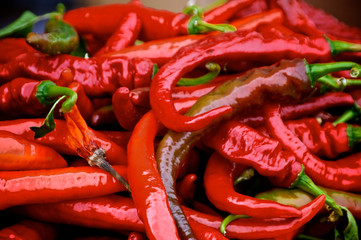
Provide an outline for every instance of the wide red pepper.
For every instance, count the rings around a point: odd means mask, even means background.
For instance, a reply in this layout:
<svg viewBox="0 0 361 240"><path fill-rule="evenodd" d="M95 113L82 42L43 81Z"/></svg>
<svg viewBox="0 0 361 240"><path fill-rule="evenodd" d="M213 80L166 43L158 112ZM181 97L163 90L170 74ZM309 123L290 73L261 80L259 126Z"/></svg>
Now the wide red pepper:
<svg viewBox="0 0 361 240"><path fill-rule="evenodd" d="M70 134L65 121L56 119L55 122L56 126L55 130L51 132L43 137L36 139L35 142L51 147L61 154L74 155L78 155L78 153L73 149L66 145L66 139ZM127 164L126 157L126 151L122 148L110 140L105 136L99 132L91 129L89 129L90 133L94 136L94 141L105 150L107 155L107 159L111 164L118 165L120 164L125 165ZM21 136L29 140L34 140L34 132L29 128L35 126L39 126L43 123L43 119L18 119L16 120L0 121L0 130L4 130Z"/></svg>
<svg viewBox="0 0 361 240"><path fill-rule="evenodd" d="M43 169L62 168L68 165L65 159L61 155L51 148L28 140L22 137L12 133L5 131L0 131L0 170L22 170Z"/></svg>
<svg viewBox="0 0 361 240"><path fill-rule="evenodd" d="M153 112L151 110L140 120L133 131L132 135L128 144L128 174L129 184L132 191L132 195L135 205L139 212L140 217L144 222L147 234L150 239L179 239L176 226L169 208L169 205L163 184L156 167L156 161L154 155L154 139L158 131L162 127L155 117Z"/></svg>
<svg viewBox="0 0 361 240"><path fill-rule="evenodd" d="M100 169L88 166L86 167L71 167L55 169L19 171L0 171L0 179L4 184L0 190L1 200L0 209L4 209L13 206L35 203L46 203L77 199L100 196L127 190L109 174ZM126 176L126 168L123 166L114 166L114 168L124 176Z"/></svg>
<svg viewBox="0 0 361 240"><path fill-rule="evenodd" d="M118 57L114 58L104 57L97 57L86 59L65 54L56 56L50 56L39 53L26 53L19 56L15 59L0 66L0 82L4 83L18 77L26 77L41 80L47 79L57 82L62 73L66 69L70 69L74 77L74 80L82 85L87 95L91 97L101 97L113 94L116 89L121 86L125 86L129 88L133 88L135 82L149 82L153 72L153 64L150 60L144 59L129 59L125 57Z"/></svg>
<svg viewBox="0 0 361 240"><path fill-rule="evenodd" d="M95 198L85 198L78 200L71 200L54 203L42 204L38 204L18 206L11 209L13 212L42 221L55 223L76 225L91 228L103 229L115 231L124 231L122 230L144 232L144 225L140 219L139 219L137 211L131 198L113 194Z"/></svg>
<svg viewBox="0 0 361 240"><path fill-rule="evenodd" d="M238 193L235 191L233 184L234 179L238 176L241 169L237 169L237 165L232 163L226 159L217 154L213 154L208 161L204 177L204 187L209 201L220 210L225 211L231 214L246 215L252 217L264 218L281 217L300 217L301 213L299 210L289 206L279 204L273 201L263 200L258 199ZM214 146L217 143L213 143L214 139L219 138L217 133L216 137L211 139L210 145ZM220 141L219 145L226 143Z"/></svg>
<svg viewBox="0 0 361 240"><path fill-rule="evenodd" d="M2 64L10 61L14 59L20 55L24 54L28 52L37 52L37 50L36 50L28 44L26 42L24 38L12 38L8 37L10 38L4 38L0 39L0 52L2 53L0 57L0 64Z"/></svg>
<svg viewBox="0 0 361 240"><path fill-rule="evenodd" d="M98 37L106 37L111 35L117 27L122 18L127 14L131 12L135 12L139 16L141 24L141 31L139 39L145 41L168 38L180 35L185 35L189 34L189 27L188 27L191 16L184 13L176 13L168 11L145 7L138 3L130 3L128 4L112 4L79 8L71 10L65 13L64 20L74 26L80 35L85 34L92 34ZM204 12L204 18L210 23L223 23L235 13L252 2L249 0L230 0L224 4L208 12Z"/></svg>
<svg viewBox="0 0 361 240"><path fill-rule="evenodd" d="M329 161L323 160L312 154L301 140L287 128L280 115L279 110L279 106L277 105L267 105L265 114L267 117L267 128L270 135L278 140L282 145L286 149L293 152L297 158L305 167L305 171L313 180L317 184L323 186L346 191L360 191L361 173L361 153L359 152L334 161Z"/></svg>

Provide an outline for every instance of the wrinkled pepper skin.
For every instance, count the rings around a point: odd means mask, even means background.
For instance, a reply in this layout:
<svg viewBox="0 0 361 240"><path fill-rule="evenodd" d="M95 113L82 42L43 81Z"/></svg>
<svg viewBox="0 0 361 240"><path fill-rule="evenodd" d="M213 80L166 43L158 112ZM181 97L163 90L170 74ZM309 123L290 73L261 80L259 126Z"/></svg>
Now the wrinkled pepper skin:
<svg viewBox="0 0 361 240"><path fill-rule="evenodd" d="M232 239L264 239L276 237L295 231L312 219L321 209L324 205L325 199L324 195L321 195L313 200L312 203L307 204L300 208L302 212L302 217L298 218L245 218L236 220L227 225L225 237ZM188 219L193 220L201 224L217 229L219 228L223 219L217 216L215 216L198 212L189 208L183 207L183 209Z"/></svg>
<svg viewBox="0 0 361 240"><path fill-rule="evenodd" d="M74 80L82 85L86 93L90 97L102 97L113 94L118 87L123 86L130 88L134 88L134 82L141 81L150 81L153 71L153 64L150 60L144 59L129 59L125 57L110 58L106 57L97 57L86 59L79 57L72 56L64 54L57 56L50 56L39 53L26 53L7 63L0 65L0 81L2 84L17 77L25 77L40 80L51 80L56 83L65 69L70 69L74 76Z"/></svg>
<svg viewBox="0 0 361 240"><path fill-rule="evenodd" d="M26 170L45 169L60 168L67 167L68 165L65 159L61 155L51 148L28 140L22 137L6 131L0 131L0 170Z"/></svg>
<svg viewBox="0 0 361 240"><path fill-rule="evenodd" d="M66 200L77 199L100 196L126 190L124 186L115 180L110 174L100 169L87 166L83 167L71 167L55 169L18 171L0 171L0 179L3 184L0 190L1 200L0 209L4 209L13 206L36 203L46 203L57 202ZM126 176L126 168L123 166L113 166L122 176Z"/></svg>
<svg viewBox="0 0 361 240"><path fill-rule="evenodd" d="M300 217L301 213L299 210L289 206L278 204L272 201L255 199L255 198L238 193L234 190L233 182L239 171L236 164L232 163L225 158L216 153L209 158L204 176L204 187L206 191L207 197L211 203L219 209L235 215L246 215L252 217L264 218L281 217Z"/></svg>
<svg viewBox="0 0 361 240"><path fill-rule="evenodd" d="M55 119L56 129L43 137L36 139L35 142L44 145L48 146L52 148L58 152L62 154L73 155L77 157L78 153L65 144L67 136L69 135L65 120ZM107 157L107 161L112 164L117 165L127 165L126 156L126 150L122 148L107 138L106 136L99 132L91 129L89 129L90 133L94 136L94 141L106 151ZM34 133L29 127L36 126L40 126L44 120L42 119L15 119L17 120L0 121L0 130L8 131L21 136L29 140L34 141Z"/></svg>
<svg viewBox="0 0 361 240"><path fill-rule="evenodd" d="M282 145L286 149L294 153L298 161L304 165L306 174L310 176L315 183L322 186L344 191L352 191L359 192L360 190L361 176L361 151L348 156L341 158L336 161L327 161L319 158L310 152L304 143L294 134L287 128L280 115L279 110L279 104L270 104L266 106L265 114L266 116L266 126L271 137L277 139Z"/></svg>
<svg viewBox="0 0 361 240"><path fill-rule="evenodd" d="M138 210L140 217L144 222L147 235L150 239L180 239L178 235L177 229L171 213L169 207L165 190L156 167L156 162L154 154L154 139L157 133L162 127L155 117L153 112L149 111L138 123L133 131L132 135L128 144L128 168L129 184L132 191L132 195L135 205Z"/></svg>
<svg viewBox="0 0 361 240"><path fill-rule="evenodd" d="M86 198L78 200L73 199L73 200L44 204L31 204L15 207L10 210L14 212L41 221L64 224L69 224L79 226L116 231L124 231L122 230L144 232L144 225L138 216L137 211L131 198L121 196L113 194L115 195L107 195L94 198Z"/></svg>

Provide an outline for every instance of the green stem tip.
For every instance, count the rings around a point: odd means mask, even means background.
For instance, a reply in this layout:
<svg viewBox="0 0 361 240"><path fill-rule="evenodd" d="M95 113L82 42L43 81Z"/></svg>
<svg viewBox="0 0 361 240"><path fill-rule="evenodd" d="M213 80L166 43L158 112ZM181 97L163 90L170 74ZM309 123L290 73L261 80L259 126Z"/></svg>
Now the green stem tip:
<svg viewBox="0 0 361 240"><path fill-rule="evenodd" d="M299 188L311 194L316 197L317 197L323 194L326 198L326 203L329 208L333 210L329 218L329 220L333 222L334 221L338 220L343 214L341 207L329 196L328 196L326 192L322 190L314 184L312 180L305 174L305 170L303 165L302 164L302 169L298 176L296 180L291 186L292 188L295 187Z"/></svg>
<svg viewBox="0 0 361 240"><path fill-rule="evenodd" d="M343 52L360 52L361 50L361 44L346 42L345 41L333 40L330 39L326 36L324 36L328 43L330 47L330 49L332 56L335 56Z"/></svg>
<svg viewBox="0 0 361 240"><path fill-rule="evenodd" d="M358 121L361 117L361 109L359 105L355 103L352 108L349 109L344 112L338 119L333 122L333 125L337 125L339 123L343 122L347 122L354 119L354 120Z"/></svg>

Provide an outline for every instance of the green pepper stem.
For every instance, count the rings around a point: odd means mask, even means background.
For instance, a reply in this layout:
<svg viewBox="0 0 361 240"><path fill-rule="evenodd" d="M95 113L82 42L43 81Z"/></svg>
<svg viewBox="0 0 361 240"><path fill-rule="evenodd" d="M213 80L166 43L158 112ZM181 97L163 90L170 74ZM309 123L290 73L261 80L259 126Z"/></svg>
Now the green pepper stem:
<svg viewBox="0 0 361 240"><path fill-rule="evenodd" d="M305 170L303 165L302 164L302 169L298 176L296 180L291 186L292 188L295 187L299 188L311 194L316 197L320 196L321 194L325 195L326 199L325 201L329 208L330 208L334 211L333 212L329 218L329 220L333 222L340 218L343 214L341 207L329 196L328 197L327 193L314 184L312 180L305 174Z"/></svg>
<svg viewBox="0 0 361 240"><path fill-rule="evenodd" d="M236 215L230 214L232 215L228 215L222 222L220 226L220 231L224 236L226 233L226 228L229 223L235 220L242 218L247 218L250 216L244 215Z"/></svg>
<svg viewBox="0 0 361 240"><path fill-rule="evenodd" d="M177 85L182 86L193 86L201 84L207 83L212 80L220 74L221 68L218 64L210 62L206 64L206 67L210 72L200 77L196 78L181 78L177 83Z"/></svg>
<svg viewBox="0 0 361 240"><path fill-rule="evenodd" d="M357 52L361 51L361 44L346 42L345 41L333 40L330 39L326 36L324 36L329 44L332 56L335 56L343 52Z"/></svg>
<svg viewBox="0 0 361 240"><path fill-rule="evenodd" d="M70 89L65 87L55 86L49 86L47 89L47 96L49 99L58 97L64 95L68 96L68 97L63 103L61 109L62 112L65 113L70 112L71 110L74 106L77 100L77 93Z"/></svg>
<svg viewBox="0 0 361 240"><path fill-rule="evenodd" d="M348 140L349 142L349 147L351 148L355 145L361 141L361 127L355 126L351 126L353 125L348 124L346 131Z"/></svg>
<svg viewBox="0 0 361 240"><path fill-rule="evenodd" d="M333 89L333 90L342 91L348 86L360 86L361 84L361 80L359 79L348 79L343 77L339 78L334 77L328 74L317 79L316 81L320 83L324 84Z"/></svg>
<svg viewBox="0 0 361 240"><path fill-rule="evenodd" d="M341 62L323 63L319 63L309 64L305 59L305 63L306 71L308 76L312 87L314 87L319 78L326 75L334 72L346 70L350 70L350 73L351 77L360 77L361 75L361 67L359 64L352 62L345 61Z"/></svg>
<svg viewBox="0 0 361 240"><path fill-rule="evenodd" d="M255 174L255 170L253 168L249 168L245 170L244 170L240 176L234 181L233 185L235 186L244 181L250 180Z"/></svg>
<svg viewBox="0 0 361 240"><path fill-rule="evenodd" d="M347 122L353 119L359 119L361 116L361 110L359 106L355 103L352 108L349 109L342 114L338 119L333 122L333 125L337 125L339 123L343 122Z"/></svg>

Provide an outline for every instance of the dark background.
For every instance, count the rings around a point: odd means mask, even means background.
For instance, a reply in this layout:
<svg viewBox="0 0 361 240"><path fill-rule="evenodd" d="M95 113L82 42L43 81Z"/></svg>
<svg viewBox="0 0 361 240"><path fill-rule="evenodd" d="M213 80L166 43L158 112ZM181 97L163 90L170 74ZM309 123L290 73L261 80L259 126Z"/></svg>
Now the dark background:
<svg viewBox="0 0 361 240"><path fill-rule="evenodd" d="M74 8L82 6L95 5L110 3L125 3L129 0L51 0L2 0L0 6L0 28L6 25L17 18L24 10L29 10L38 15L46 13L55 10L55 7L58 2L63 2L68 10ZM346 23L350 25L361 27L360 13L361 11L361 0L305 0L308 2L327 11ZM166 9L172 11L180 11L185 7L186 0L141 0L144 5L162 9ZM202 6L203 6L214 1L215 0L198 0L195 2Z"/></svg>

